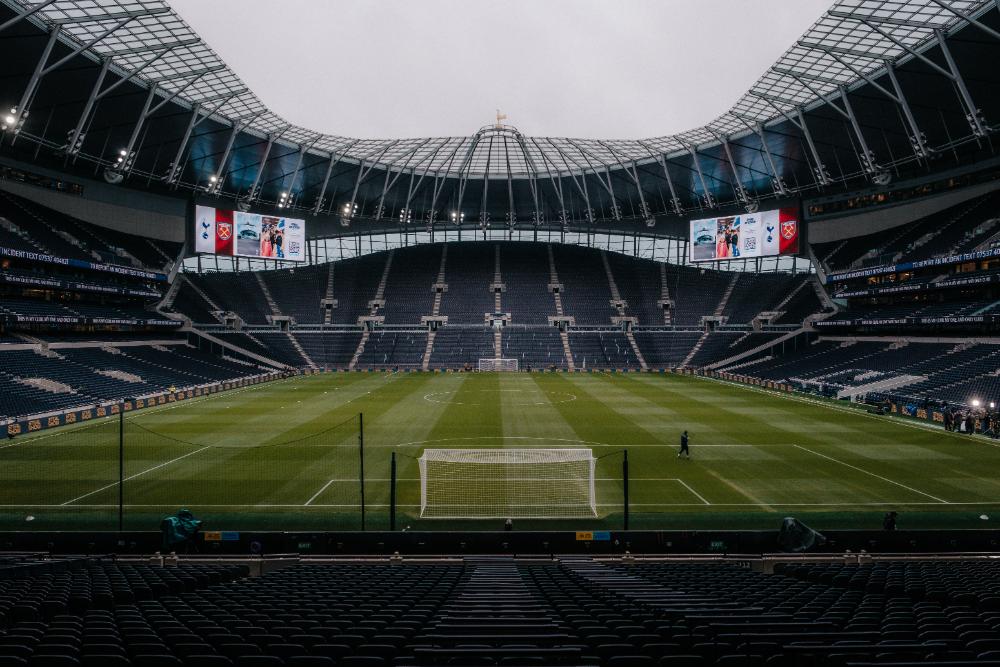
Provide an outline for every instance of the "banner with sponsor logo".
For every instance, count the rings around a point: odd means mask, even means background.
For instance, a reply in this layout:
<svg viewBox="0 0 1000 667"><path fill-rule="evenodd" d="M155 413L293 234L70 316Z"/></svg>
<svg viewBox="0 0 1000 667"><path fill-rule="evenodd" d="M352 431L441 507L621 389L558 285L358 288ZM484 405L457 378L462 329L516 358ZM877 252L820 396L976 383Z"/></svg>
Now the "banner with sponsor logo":
<svg viewBox="0 0 1000 667"><path fill-rule="evenodd" d="M199 205L195 207L195 249L196 253L231 256L269 258L300 262L305 260L306 234L305 221L301 219L228 210Z"/></svg>
<svg viewBox="0 0 1000 667"><path fill-rule="evenodd" d="M800 226L797 208L788 208L729 216L694 220L690 221L690 261L701 262L797 254L799 247Z"/></svg>

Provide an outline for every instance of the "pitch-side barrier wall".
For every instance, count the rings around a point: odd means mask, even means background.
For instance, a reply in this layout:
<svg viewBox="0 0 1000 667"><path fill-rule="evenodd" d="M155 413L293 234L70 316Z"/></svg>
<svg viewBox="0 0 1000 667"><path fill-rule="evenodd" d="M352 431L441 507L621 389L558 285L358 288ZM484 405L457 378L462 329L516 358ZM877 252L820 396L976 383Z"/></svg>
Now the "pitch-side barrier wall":
<svg viewBox="0 0 1000 667"><path fill-rule="evenodd" d="M281 379L300 374L311 374L311 370L301 371L279 371L236 378L231 380L185 387L169 391L147 394L122 401L108 401L70 409L12 419L6 423L6 433L9 438L60 426L74 424L119 414L123 410L127 412L150 407L158 406Z"/></svg>

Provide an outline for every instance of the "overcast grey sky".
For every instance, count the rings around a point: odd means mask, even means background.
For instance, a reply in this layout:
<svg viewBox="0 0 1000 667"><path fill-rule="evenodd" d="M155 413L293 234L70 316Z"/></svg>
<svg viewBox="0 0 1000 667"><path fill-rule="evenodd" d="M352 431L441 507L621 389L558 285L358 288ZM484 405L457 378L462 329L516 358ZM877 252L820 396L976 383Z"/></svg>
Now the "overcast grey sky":
<svg viewBox="0 0 1000 667"><path fill-rule="evenodd" d="M502 2L468 0L171 0L171 4L272 109L293 123L326 133L360 137L464 136L493 121L496 107L508 115L508 122L529 135L598 138L640 138L674 133L704 124L725 111L829 6L833 0L509 0Z"/></svg>

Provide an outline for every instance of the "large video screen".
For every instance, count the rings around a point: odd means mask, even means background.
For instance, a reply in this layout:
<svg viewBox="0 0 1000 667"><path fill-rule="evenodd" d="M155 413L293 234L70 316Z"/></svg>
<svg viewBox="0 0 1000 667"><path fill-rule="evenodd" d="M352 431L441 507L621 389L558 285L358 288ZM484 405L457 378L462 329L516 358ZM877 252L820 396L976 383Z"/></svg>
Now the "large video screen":
<svg viewBox="0 0 1000 667"><path fill-rule="evenodd" d="M794 207L722 217L692 220L690 224L690 261L702 262L797 254L799 247L799 210Z"/></svg>
<svg viewBox="0 0 1000 667"><path fill-rule="evenodd" d="M305 220L229 210L203 206L195 206L195 251L199 253L233 256L266 258L290 261L305 261Z"/></svg>

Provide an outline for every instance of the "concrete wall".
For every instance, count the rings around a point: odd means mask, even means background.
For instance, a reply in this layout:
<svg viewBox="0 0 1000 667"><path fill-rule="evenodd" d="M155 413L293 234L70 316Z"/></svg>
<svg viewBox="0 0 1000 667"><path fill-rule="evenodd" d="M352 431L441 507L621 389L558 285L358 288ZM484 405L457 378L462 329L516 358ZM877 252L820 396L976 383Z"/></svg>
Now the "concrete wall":
<svg viewBox="0 0 1000 667"><path fill-rule="evenodd" d="M907 224L978 196L1000 189L1000 181L993 181L940 195L894 206L860 213L847 213L843 216L808 222L808 239L810 243L822 243L871 234Z"/></svg>
<svg viewBox="0 0 1000 667"><path fill-rule="evenodd" d="M0 189L24 197L60 212L99 226L156 239L178 242L183 242L185 238L187 200L181 196L176 198L150 193L65 174L36 165L5 159L0 159L0 164L80 184L84 189L84 196L73 195L14 181L0 180Z"/></svg>

